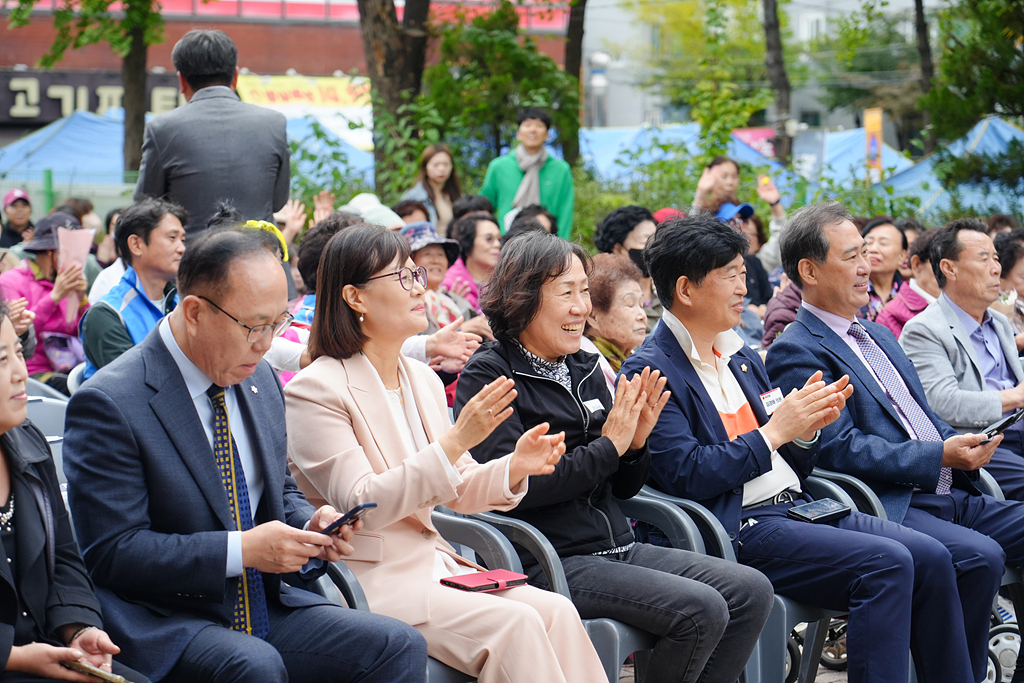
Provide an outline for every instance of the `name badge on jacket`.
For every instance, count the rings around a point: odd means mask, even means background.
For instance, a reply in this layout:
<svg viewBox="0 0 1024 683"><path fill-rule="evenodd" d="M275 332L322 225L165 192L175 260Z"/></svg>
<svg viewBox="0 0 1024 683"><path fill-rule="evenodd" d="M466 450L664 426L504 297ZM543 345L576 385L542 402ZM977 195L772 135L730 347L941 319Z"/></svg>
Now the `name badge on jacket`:
<svg viewBox="0 0 1024 683"><path fill-rule="evenodd" d="M771 416L784 399L783 395L780 388L775 388L768 392L761 394L760 398L765 411L768 416Z"/></svg>
<svg viewBox="0 0 1024 683"><path fill-rule="evenodd" d="M600 399L595 398L590 400L584 401L584 406L588 409L590 413L594 413L600 410L604 409L604 405Z"/></svg>

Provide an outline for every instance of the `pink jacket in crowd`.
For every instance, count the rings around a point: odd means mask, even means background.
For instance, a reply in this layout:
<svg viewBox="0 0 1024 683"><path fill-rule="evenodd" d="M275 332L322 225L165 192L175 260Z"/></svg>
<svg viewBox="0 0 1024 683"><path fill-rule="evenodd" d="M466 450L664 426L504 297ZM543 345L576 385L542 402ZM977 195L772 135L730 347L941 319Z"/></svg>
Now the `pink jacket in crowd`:
<svg viewBox="0 0 1024 683"><path fill-rule="evenodd" d="M26 360L27 370L30 375L53 371L44 350L43 333L54 332L74 336L78 336L78 322L88 307L88 303L84 303L70 322L66 322L66 314L69 303L69 298L62 299L59 304L54 304L50 296L55 284L37 275L38 270L32 262L24 261L21 265L0 275L0 292L4 301L11 301L24 297L27 301L27 309L35 313L34 326L38 341L34 355Z"/></svg>
<svg viewBox="0 0 1024 683"><path fill-rule="evenodd" d="M460 257L448 269L441 285L443 289L450 290L454 288L457 281L461 280L469 284L470 290L462 296L473 308L479 312L479 288L469 271L461 257Z"/></svg>
<svg viewBox="0 0 1024 683"><path fill-rule="evenodd" d="M891 330L898 340L905 324L927 307L928 302L911 288L909 279L900 286L896 295L891 301L887 303L879 313L875 321Z"/></svg>

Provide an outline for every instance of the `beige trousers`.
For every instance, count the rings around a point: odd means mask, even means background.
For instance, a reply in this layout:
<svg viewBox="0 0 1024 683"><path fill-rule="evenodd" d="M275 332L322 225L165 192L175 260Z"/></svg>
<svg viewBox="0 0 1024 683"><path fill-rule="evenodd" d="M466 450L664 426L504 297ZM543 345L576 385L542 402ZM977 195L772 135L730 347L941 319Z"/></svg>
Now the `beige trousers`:
<svg viewBox="0 0 1024 683"><path fill-rule="evenodd" d="M561 595L529 586L525 586L489 593L466 592L434 583L430 589L430 621L415 627L426 639L429 655L447 665L474 676L482 683L601 683L606 680L602 665L571 601Z"/></svg>

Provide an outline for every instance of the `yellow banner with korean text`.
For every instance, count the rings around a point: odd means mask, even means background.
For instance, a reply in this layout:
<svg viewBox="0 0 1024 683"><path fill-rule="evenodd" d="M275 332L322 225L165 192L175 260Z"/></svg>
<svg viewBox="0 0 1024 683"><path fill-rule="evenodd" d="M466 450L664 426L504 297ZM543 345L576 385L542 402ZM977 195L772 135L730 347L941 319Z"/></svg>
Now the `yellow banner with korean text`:
<svg viewBox="0 0 1024 683"><path fill-rule="evenodd" d="M309 107L326 107L330 108L366 106L370 104L370 84L368 79L363 77L348 77L266 76L250 74L243 74L238 76L237 91L242 101L261 106L302 105Z"/></svg>

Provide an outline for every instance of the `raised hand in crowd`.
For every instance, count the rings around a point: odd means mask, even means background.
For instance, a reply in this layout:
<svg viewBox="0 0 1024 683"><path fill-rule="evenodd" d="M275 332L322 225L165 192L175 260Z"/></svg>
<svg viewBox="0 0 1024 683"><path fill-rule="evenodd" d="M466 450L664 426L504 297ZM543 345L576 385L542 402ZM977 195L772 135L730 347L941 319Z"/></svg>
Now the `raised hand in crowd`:
<svg viewBox="0 0 1024 683"><path fill-rule="evenodd" d="M516 488L527 476L540 476L553 473L558 462L565 451L565 432L548 435L549 423L541 423L526 431L517 441L509 469L509 489Z"/></svg>
<svg viewBox="0 0 1024 683"><path fill-rule="evenodd" d="M698 182L694 204L701 208L708 208L713 204L715 191L718 181L718 175L721 164L717 166L704 169Z"/></svg>
<svg viewBox="0 0 1024 683"><path fill-rule="evenodd" d="M643 447L658 420L661 413L671 396L671 392L664 390L668 379L661 376L660 370L651 371L647 366L639 376L642 392L647 397L641 408L637 423L637 427L629 450L636 450Z"/></svg>
<svg viewBox="0 0 1024 683"><path fill-rule="evenodd" d="M433 359L439 356L454 360L460 361L464 364L479 346L482 340L480 336L462 331L458 328L463 324L464 318L460 317L437 332L427 337L425 350L427 357Z"/></svg>
<svg viewBox="0 0 1024 683"><path fill-rule="evenodd" d="M313 218L314 224L318 223L329 216L334 211L335 195L327 190L322 190L314 199L314 207Z"/></svg>
<svg viewBox="0 0 1024 683"><path fill-rule="evenodd" d="M477 335L486 340L493 341L495 338L485 316L479 315L464 322L459 329L463 332Z"/></svg>
<svg viewBox="0 0 1024 683"><path fill-rule="evenodd" d="M760 175L757 180L756 190L760 198L770 206L773 217L783 219L786 217L785 209L781 205L781 194L770 177L766 175Z"/></svg>
<svg viewBox="0 0 1024 683"><path fill-rule="evenodd" d="M308 223L305 205L297 200L290 199L281 210L275 213L274 216L279 225L283 236L287 244L292 244Z"/></svg>
<svg viewBox="0 0 1024 683"><path fill-rule="evenodd" d="M87 291L88 284L83 272L82 266L78 264L71 264L61 270L56 277L50 296L54 303L58 304L65 298L72 293L77 291L83 298Z"/></svg>
<svg viewBox="0 0 1024 683"><path fill-rule="evenodd" d="M31 326L35 318L35 313L27 308L27 299L23 297L15 300L6 302L8 310L8 317L12 322L16 334L21 335Z"/></svg>
<svg viewBox="0 0 1024 683"><path fill-rule="evenodd" d="M761 431L775 450L799 437L805 441L811 441L817 431L835 421L845 407L846 400L853 394L853 386L849 384L849 377L845 375L837 381L827 385L822 380L822 372L818 371L811 375L801 389L792 391L777 407L767 423Z"/></svg>
<svg viewBox="0 0 1024 683"><path fill-rule="evenodd" d="M463 279L456 279L452 285L444 290L457 296L464 297L472 291L471 285Z"/></svg>

